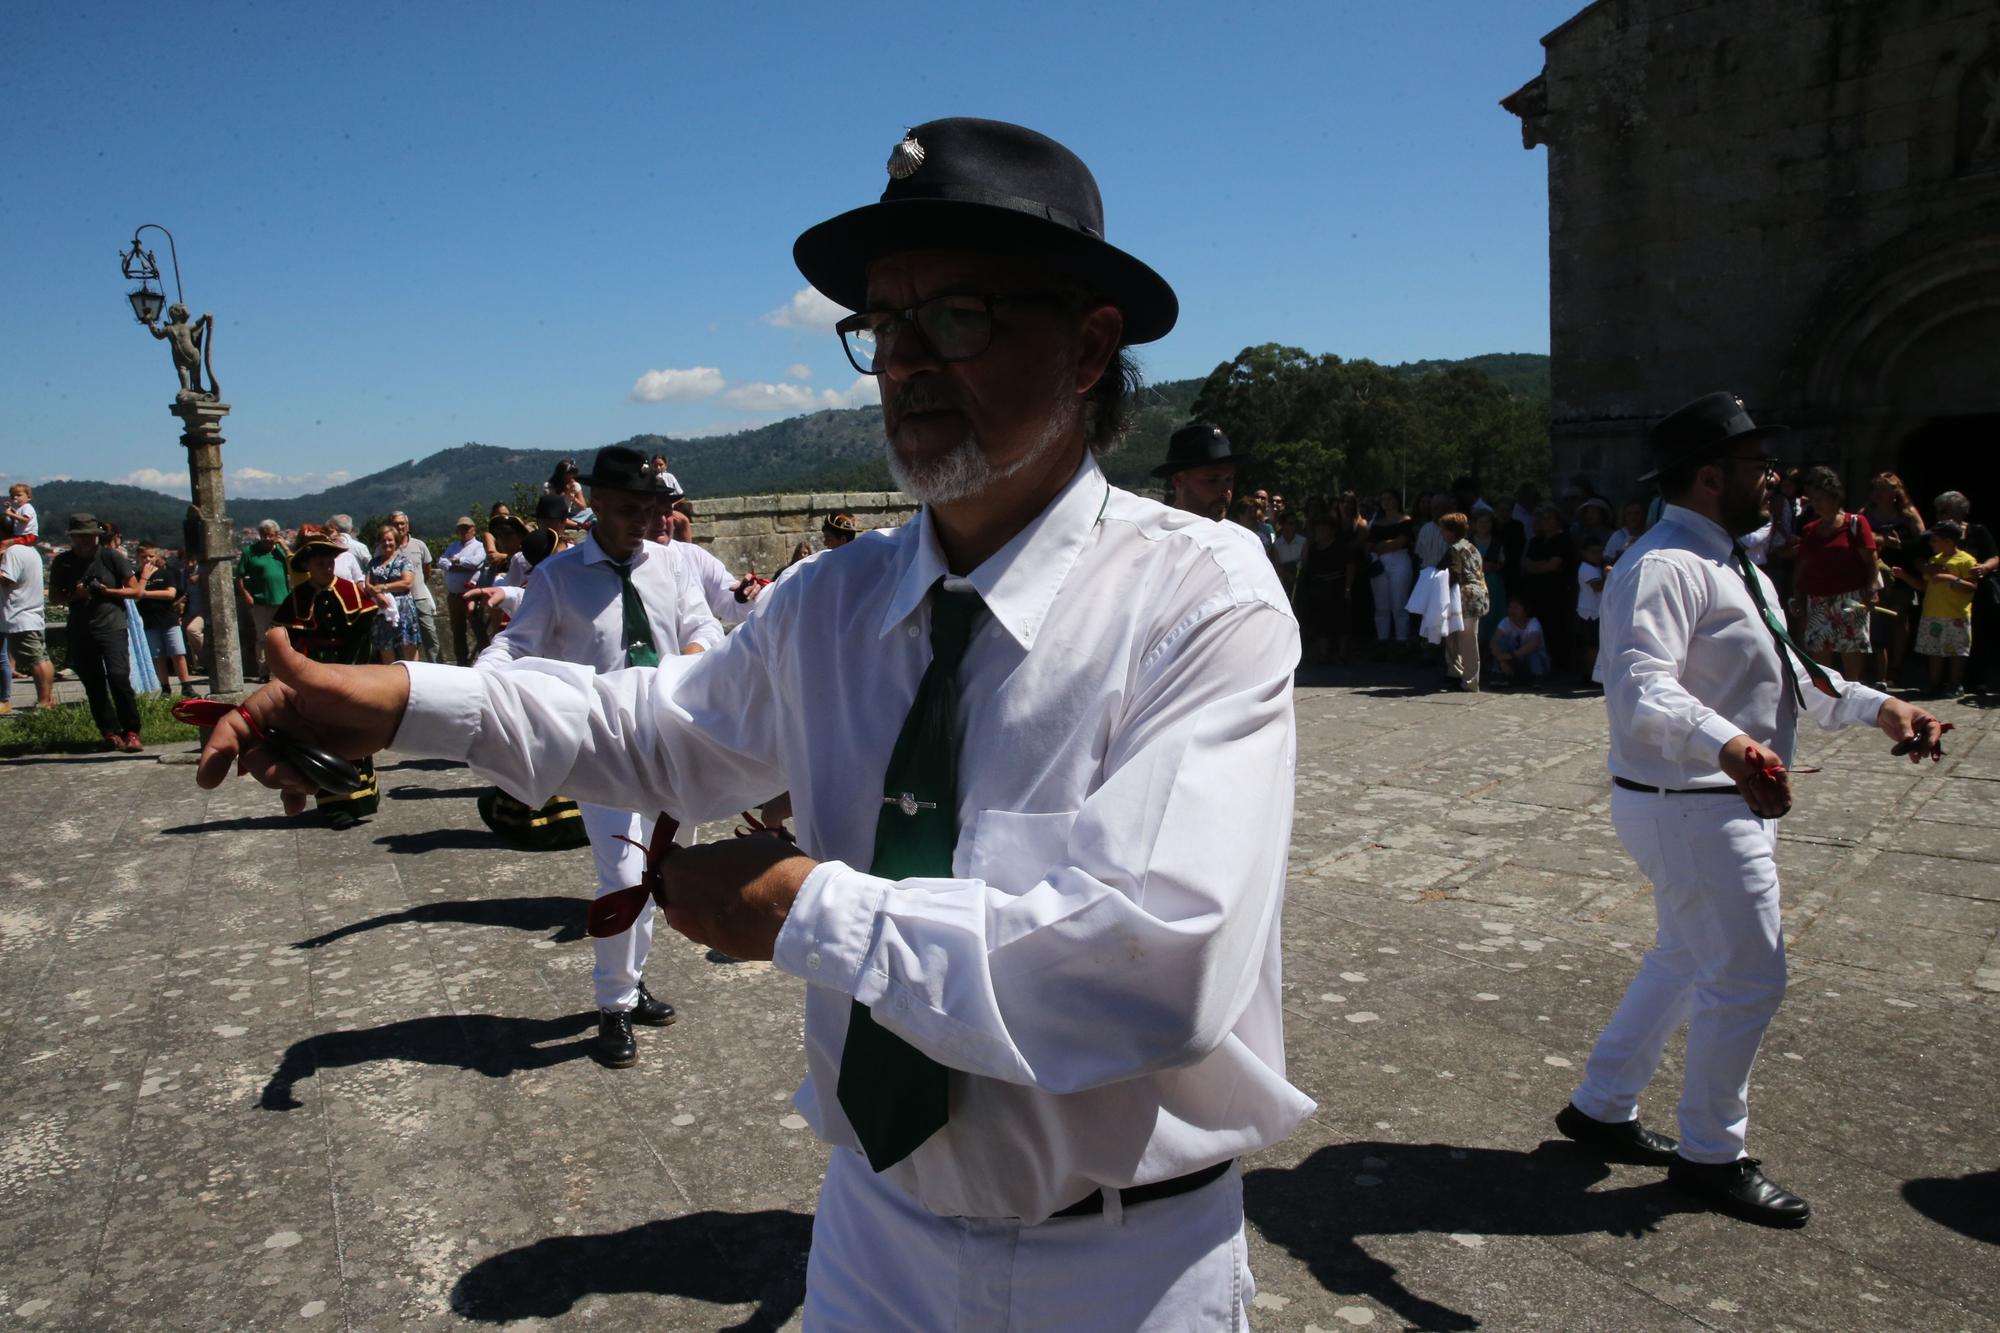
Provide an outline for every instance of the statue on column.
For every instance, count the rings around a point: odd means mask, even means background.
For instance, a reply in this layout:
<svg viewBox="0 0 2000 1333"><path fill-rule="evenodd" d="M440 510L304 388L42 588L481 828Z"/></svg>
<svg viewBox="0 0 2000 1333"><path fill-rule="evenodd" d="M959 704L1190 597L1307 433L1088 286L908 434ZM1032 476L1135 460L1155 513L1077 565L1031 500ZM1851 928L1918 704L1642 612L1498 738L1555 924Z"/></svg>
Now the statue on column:
<svg viewBox="0 0 2000 1333"><path fill-rule="evenodd" d="M200 399L219 400L221 396L213 371L211 358L214 318L209 311L190 323L188 307L176 301L168 310L168 323L162 327L148 321L147 327L155 338L169 341L171 353L180 382L177 401ZM202 385L204 369L207 375L208 387Z"/></svg>

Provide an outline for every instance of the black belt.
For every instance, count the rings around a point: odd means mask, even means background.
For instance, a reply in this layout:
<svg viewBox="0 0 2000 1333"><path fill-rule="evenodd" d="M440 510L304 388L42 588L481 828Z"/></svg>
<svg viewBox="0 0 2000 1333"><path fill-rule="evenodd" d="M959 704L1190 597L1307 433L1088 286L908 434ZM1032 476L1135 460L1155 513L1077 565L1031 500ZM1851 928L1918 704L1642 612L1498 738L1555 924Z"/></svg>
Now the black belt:
<svg viewBox="0 0 2000 1333"><path fill-rule="evenodd" d="M1734 784L1724 786L1711 786L1681 789L1662 788L1629 780L1615 775L1612 780L1615 786L1637 792L1653 794L1714 794L1739 791Z"/></svg>
<svg viewBox="0 0 2000 1333"><path fill-rule="evenodd" d="M1118 1191L1122 1208L1130 1208L1136 1205L1167 1198L1190 1192L1210 1183L1224 1175L1234 1163L1233 1158L1186 1175L1149 1184L1125 1188ZM1096 1215L1104 1210L1103 1190L1092 1192L1081 1200L1052 1214L1056 1218Z"/></svg>

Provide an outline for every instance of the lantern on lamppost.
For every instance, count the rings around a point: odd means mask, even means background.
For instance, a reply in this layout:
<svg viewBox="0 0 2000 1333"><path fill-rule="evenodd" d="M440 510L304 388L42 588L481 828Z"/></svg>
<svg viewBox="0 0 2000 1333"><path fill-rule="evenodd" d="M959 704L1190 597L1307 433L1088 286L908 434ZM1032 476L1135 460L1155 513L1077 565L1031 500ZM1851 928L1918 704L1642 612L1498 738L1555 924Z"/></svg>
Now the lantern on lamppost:
<svg viewBox="0 0 2000 1333"><path fill-rule="evenodd" d="M221 422L231 408L222 400L211 362L216 321L209 312L191 320L183 293L173 233L155 223L135 228L130 248L120 253L123 276L139 285L127 294L134 316L156 339L167 341L181 388L168 410L183 423L181 442L187 453L192 502L184 520L183 544L190 559L199 562L199 580L209 608L210 695L227 699L240 697L243 689L242 658L231 612L237 603L233 531L224 507ZM164 310L168 322L160 324L165 302L162 279L154 254L142 247L140 236L148 228L166 235L176 284L176 304Z"/></svg>
<svg viewBox="0 0 2000 1333"><path fill-rule="evenodd" d="M171 260L174 269L177 299L184 303L177 257L177 250L171 232L157 224L144 224L135 230L130 250L121 252L122 270L128 280L137 281L140 285L127 295L138 322L148 326L157 324L165 304L164 293L155 287L162 277L153 253L142 248L138 234L149 228L159 230L168 238Z"/></svg>

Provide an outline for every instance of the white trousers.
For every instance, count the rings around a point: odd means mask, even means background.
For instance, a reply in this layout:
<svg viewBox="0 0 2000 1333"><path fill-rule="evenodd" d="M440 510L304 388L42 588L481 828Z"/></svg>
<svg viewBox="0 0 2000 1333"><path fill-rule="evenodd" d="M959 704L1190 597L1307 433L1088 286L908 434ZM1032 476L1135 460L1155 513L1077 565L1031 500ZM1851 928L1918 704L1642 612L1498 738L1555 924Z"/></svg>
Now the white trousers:
<svg viewBox="0 0 2000 1333"><path fill-rule="evenodd" d="M1614 788L1611 811L1618 838L1654 887L1658 934L1614 1015L1596 1043L1572 1101L1588 1116L1612 1123L1636 1118L1638 1098L1656 1070L1666 1041L1684 1020L1688 1026L1685 1079L1677 1116L1683 1157L1700 1163L1728 1162L1744 1155L1749 1077L1766 1027L1779 1006L1787 982L1775 852L1775 822L1755 816L1735 791L1710 795L1647 794Z"/></svg>
<svg viewBox="0 0 2000 1333"><path fill-rule="evenodd" d="M579 802L579 809L591 848L597 880L595 898L639 882L645 867L644 847L650 840L656 821L655 817ZM628 932L593 940L595 955L593 984L595 1003L600 1010L627 1011L637 1006L639 985L651 947L655 910L649 899ZM693 828L683 827L674 839L678 845L694 845ZM641 845L637 848L619 840L620 834Z"/></svg>
<svg viewBox="0 0 2000 1333"><path fill-rule="evenodd" d="M917 1333L1025 1330L1100 1333L1110 1330L1239 1330L1248 1328L1246 1310L1256 1292L1247 1267L1240 1172L1233 1170L1202 1188L1120 1213L1053 1220L1032 1227L1010 1220L936 1217L870 1170L862 1154L836 1146L831 1157L813 1225L803 1322L809 1333Z"/></svg>
<svg viewBox="0 0 2000 1333"><path fill-rule="evenodd" d="M1410 637L1410 618L1404 609L1414 585L1415 571L1412 554L1406 550L1388 552L1378 558L1384 572L1370 576L1370 585L1378 641L1407 641Z"/></svg>

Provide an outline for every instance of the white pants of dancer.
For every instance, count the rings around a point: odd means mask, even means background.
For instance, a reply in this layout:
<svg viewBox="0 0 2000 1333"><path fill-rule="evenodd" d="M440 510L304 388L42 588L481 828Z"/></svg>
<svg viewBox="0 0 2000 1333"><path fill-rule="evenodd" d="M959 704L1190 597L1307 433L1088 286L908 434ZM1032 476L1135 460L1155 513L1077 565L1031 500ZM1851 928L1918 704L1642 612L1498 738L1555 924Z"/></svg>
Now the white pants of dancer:
<svg viewBox="0 0 2000 1333"><path fill-rule="evenodd" d="M938 1217L872 1172L861 1153L834 1148L813 1224L802 1324L814 1333L932 1333L946 1328L971 1333L1025 1330L1101 1333L1106 1330L1242 1330L1256 1290L1249 1273L1243 1223L1241 1174L1236 1170L1186 1194L1100 1215L1051 1220L1029 1228L1016 1220Z"/></svg>
<svg viewBox="0 0 2000 1333"><path fill-rule="evenodd" d="M1410 637L1410 617L1404 610L1414 583L1414 563L1409 550L1388 552L1378 558L1384 572L1370 576L1370 584L1378 641L1394 640L1405 641Z"/></svg>
<svg viewBox="0 0 2000 1333"><path fill-rule="evenodd" d="M579 802L579 809L591 847L596 877L596 897L639 883L645 867L644 847L650 840L656 820L650 816ZM627 1011L637 1006L639 985L650 950L655 910L649 899L630 929L616 936L594 939L593 993L599 1010ZM674 840L681 845L693 845L693 830L684 826ZM637 848L618 840L621 835L641 845Z"/></svg>
<svg viewBox="0 0 2000 1333"><path fill-rule="evenodd" d="M1678 1111L1681 1154L1693 1162L1730 1162L1744 1155L1749 1077L1765 1030L1782 999L1787 979L1775 852L1775 822L1756 817L1734 791L1710 795L1647 794L1614 788L1610 813L1619 839L1654 887L1658 937L1594 1048L1573 1099L1578 1109L1598 1120L1617 1123L1636 1118L1639 1097L1656 1070L1666 1041L1685 1019L1688 1025L1685 1079Z"/></svg>

